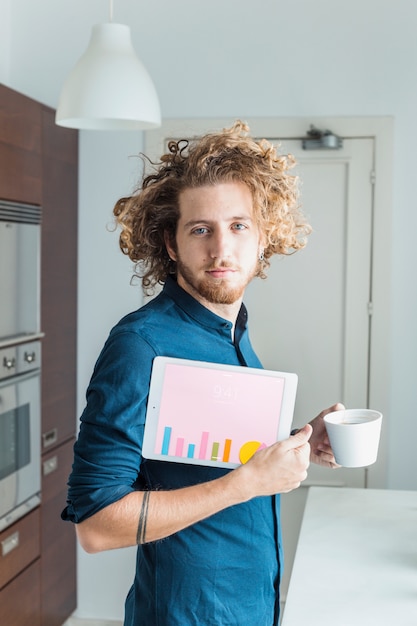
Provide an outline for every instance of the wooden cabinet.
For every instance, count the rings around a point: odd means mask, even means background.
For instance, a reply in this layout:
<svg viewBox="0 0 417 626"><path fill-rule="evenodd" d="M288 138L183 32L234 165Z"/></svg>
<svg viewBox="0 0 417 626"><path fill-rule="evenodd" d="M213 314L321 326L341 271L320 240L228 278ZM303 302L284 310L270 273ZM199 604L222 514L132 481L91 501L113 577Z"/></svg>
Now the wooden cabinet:
<svg viewBox="0 0 417 626"><path fill-rule="evenodd" d="M6 626L41 626L40 564L40 509L39 507L3 531L0 535L1 552L0 557L0 624Z"/></svg>
<svg viewBox="0 0 417 626"><path fill-rule="evenodd" d="M76 426L76 340L77 292L78 132L56 126L54 110L0 84L0 198L42 206L41 245L41 329L45 334L42 344L42 501L40 507L3 532L0 539L18 530L25 550L11 550L1 562L0 575L0 626L61 626L76 608L76 543L73 525L61 521L60 514L66 502L67 480L71 469L72 451ZM27 537L31 532L36 539L36 544ZM12 547L13 538L5 545Z"/></svg>
<svg viewBox="0 0 417 626"><path fill-rule="evenodd" d="M71 470L73 445L76 425L76 331L77 309L77 236L78 166L78 132L55 126L55 111L43 106L42 113L42 170L43 202L41 272L41 328L45 335L42 344L42 495L41 518L41 588L42 626L60 626L76 608L76 540L73 525L62 522L60 515L66 500L67 481Z"/></svg>
<svg viewBox="0 0 417 626"><path fill-rule="evenodd" d="M42 626L60 626L76 608L76 566L75 533L73 524L61 521L60 515L65 503L65 496L63 490L71 470L73 455L73 439L42 457L42 501L41 514L42 518L41 531L41 602Z"/></svg>
<svg viewBox="0 0 417 626"><path fill-rule="evenodd" d="M16 201L38 205L42 205L42 112L41 105L33 100L0 84L0 197L7 200Z"/></svg>
<svg viewBox="0 0 417 626"><path fill-rule="evenodd" d="M0 624L3 626L42 626L40 612L40 560L36 561L3 589L0 592Z"/></svg>
<svg viewBox="0 0 417 626"><path fill-rule="evenodd" d="M45 335L42 347L42 447L44 451L62 443L74 436L76 413L76 339L77 299L77 231L78 161L78 132L55 126L55 111L44 107L42 115L43 202L41 276L41 328Z"/></svg>
<svg viewBox="0 0 417 626"><path fill-rule="evenodd" d="M0 544L1 548L0 557L0 588L4 587L23 570L40 556L40 510L39 507L21 519L4 530L0 535Z"/></svg>

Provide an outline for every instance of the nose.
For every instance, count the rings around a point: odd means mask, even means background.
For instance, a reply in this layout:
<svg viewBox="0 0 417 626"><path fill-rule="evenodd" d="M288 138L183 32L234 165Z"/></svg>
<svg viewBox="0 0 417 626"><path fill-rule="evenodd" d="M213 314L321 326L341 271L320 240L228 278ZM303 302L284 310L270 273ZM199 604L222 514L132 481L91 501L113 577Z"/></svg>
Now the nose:
<svg viewBox="0 0 417 626"><path fill-rule="evenodd" d="M211 258L216 259L225 259L229 257L231 253L231 248L230 233L226 230L220 229L215 230L212 235L210 239L210 248L209 252Z"/></svg>

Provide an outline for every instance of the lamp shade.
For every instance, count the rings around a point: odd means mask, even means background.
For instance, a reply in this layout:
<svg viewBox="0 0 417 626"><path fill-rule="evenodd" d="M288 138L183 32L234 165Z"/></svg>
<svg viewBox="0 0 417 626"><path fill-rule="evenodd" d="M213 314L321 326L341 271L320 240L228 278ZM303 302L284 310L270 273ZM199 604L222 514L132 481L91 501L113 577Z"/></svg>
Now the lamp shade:
<svg viewBox="0 0 417 626"><path fill-rule="evenodd" d="M72 128L99 130L138 130L158 127L161 123L161 116L158 98L154 85L147 71L136 55L131 42L130 29L127 25L111 23L94 25L88 48L69 75L62 89L56 113L56 124Z"/></svg>

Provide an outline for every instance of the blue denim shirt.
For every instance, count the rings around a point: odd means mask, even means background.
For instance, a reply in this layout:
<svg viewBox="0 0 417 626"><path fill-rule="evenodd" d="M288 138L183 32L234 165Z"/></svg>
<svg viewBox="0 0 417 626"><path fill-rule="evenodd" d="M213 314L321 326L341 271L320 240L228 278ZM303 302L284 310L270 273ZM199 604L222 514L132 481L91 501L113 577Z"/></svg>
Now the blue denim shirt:
<svg viewBox="0 0 417 626"><path fill-rule="evenodd" d="M74 448L74 462L69 481L67 505L62 514L63 519L78 523L136 489L173 489L215 479L230 470L175 463L145 460L141 454L146 407L153 358L158 355L255 367L261 365L251 346L248 334L246 308L242 306L236 325L234 342L231 336L231 323L209 311L169 278L160 294L145 306L123 318L112 330L96 364L87 392L87 405L81 417L80 433ZM272 626L278 623L280 558L279 496L256 498L246 503L230 507L163 540L138 547L135 579L126 601L124 626Z"/></svg>

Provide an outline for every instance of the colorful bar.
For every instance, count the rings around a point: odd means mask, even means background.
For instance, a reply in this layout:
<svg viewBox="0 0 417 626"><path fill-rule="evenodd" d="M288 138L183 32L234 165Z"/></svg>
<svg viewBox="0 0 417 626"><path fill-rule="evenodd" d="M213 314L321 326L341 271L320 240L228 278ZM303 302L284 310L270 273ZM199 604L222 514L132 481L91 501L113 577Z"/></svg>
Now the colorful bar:
<svg viewBox="0 0 417 626"><path fill-rule="evenodd" d="M172 427L167 426L164 429L163 441L162 446L161 454L164 455L168 455L169 453L169 448L172 431Z"/></svg>
<svg viewBox="0 0 417 626"><path fill-rule="evenodd" d="M208 443L209 433L204 431L202 433L199 452L199 459L202 460L206 458L207 449Z"/></svg>
<svg viewBox="0 0 417 626"><path fill-rule="evenodd" d="M177 440L175 454L175 456L180 457L184 456L183 455L184 442L184 438L182 437L178 437Z"/></svg>
<svg viewBox="0 0 417 626"><path fill-rule="evenodd" d="M213 461L217 461L218 459L219 447L219 443L217 442L213 442L212 448L211 459Z"/></svg>
<svg viewBox="0 0 417 626"><path fill-rule="evenodd" d="M187 458L194 458L195 448L195 444L190 444L189 443L188 448Z"/></svg>
<svg viewBox="0 0 417 626"><path fill-rule="evenodd" d="M230 457L230 453L231 449L232 441L231 439L226 439L225 442L223 455L223 459L221 459L225 462L228 462Z"/></svg>

